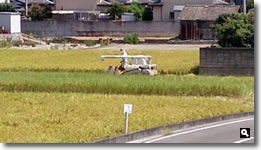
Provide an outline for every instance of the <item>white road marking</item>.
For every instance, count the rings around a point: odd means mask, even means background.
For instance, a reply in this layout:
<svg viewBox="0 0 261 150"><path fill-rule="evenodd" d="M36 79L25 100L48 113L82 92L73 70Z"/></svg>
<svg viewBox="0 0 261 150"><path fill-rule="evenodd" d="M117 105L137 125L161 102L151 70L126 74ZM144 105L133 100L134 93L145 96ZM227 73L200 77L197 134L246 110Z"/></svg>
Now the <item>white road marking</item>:
<svg viewBox="0 0 261 150"><path fill-rule="evenodd" d="M251 138L243 139L238 141L232 142L235 143L241 143L246 142L250 140L254 139L254 137L249 137Z"/></svg>
<svg viewBox="0 0 261 150"><path fill-rule="evenodd" d="M145 143L150 143L161 140L166 139L168 138L177 136L191 133L195 132L209 129L218 127L231 124L242 122L252 120L254 120L254 118L248 118L250 119L246 119L234 121L220 124L210 126L201 128L188 131L182 132L175 134L171 134L173 135L166 136L152 140L144 142Z"/></svg>

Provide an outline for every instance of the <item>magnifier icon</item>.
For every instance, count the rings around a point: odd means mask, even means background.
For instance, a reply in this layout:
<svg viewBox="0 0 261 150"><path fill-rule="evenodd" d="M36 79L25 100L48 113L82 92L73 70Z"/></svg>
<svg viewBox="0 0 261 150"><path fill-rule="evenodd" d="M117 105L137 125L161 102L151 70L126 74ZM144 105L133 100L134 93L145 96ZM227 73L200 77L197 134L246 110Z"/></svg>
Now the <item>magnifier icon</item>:
<svg viewBox="0 0 261 150"><path fill-rule="evenodd" d="M246 129L242 129L241 132L241 134L247 136L245 137L249 137L249 136Z"/></svg>

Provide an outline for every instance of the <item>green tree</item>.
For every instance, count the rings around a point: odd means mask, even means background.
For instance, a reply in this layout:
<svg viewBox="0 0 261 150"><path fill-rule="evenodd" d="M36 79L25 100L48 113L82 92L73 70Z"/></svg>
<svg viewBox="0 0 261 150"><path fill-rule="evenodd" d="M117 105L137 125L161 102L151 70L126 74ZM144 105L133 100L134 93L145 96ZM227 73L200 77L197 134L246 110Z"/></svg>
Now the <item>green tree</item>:
<svg viewBox="0 0 261 150"><path fill-rule="evenodd" d="M133 13L135 17L136 20L141 21L142 21L143 16L145 8L144 10L144 7L139 3L136 2L132 3L132 4L128 6L128 12Z"/></svg>
<svg viewBox="0 0 261 150"><path fill-rule="evenodd" d="M32 21L39 21L45 19L52 18L52 10L50 6L46 4L46 6L45 4L43 8L42 8L38 5L32 5L32 6L29 12L29 17L31 17Z"/></svg>
<svg viewBox="0 0 261 150"><path fill-rule="evenodd" d="M12 4L4 3L2 4L0 4L0 12L15 12L15 9L13 5Z"/></svg>
<svg viewBox="0 0 261 150"><path fill-rule="evenodd" d="M107 9L107 13L111 14L109 15L113 17L113 19L120 18L121 18L121 15L125 12L127 12L127 10L126 6L116 3L115 3L112 5L113 6Z"/></svg>
<svg viewBox="0 0 261 150"><path fill-rule="evenodd" d="M29 18L30 16L32 21L36 21L43 20L43 16L41 8L39 5L32 5L30 10L29 13Z"/></svg>
<svg viewBox="0 0 261 150"><path fill-rule="evenodd" d="M153 20L153 12L151 8L150 7L146 7L143 14L142 20L146 21L150 21Z"/></svg>
<svg viewBox="0 0 261 150"><path fill-rule="evenodd" d="M215 23L212 27L215 31L216 36L218 40L218 44L223 47L244 47L253 48L254 46L254 13L250 13L246 15L242 14L222 15L218 17Z"/></svg>
<svg viewBox="0 0 261 150"><path fill-rule="evenodd" d="M254 0L249 0L246 7L247 7L247 11L248 11L253 8L254 8Z"/></svg>
<svg viewBox="0 0 261 150"><path fill-rule="evenodd" d="M42 15L44 19L47 19L52 18L52 11L51 6L50 6L47 4L45 4L42 10Z"/></svg>

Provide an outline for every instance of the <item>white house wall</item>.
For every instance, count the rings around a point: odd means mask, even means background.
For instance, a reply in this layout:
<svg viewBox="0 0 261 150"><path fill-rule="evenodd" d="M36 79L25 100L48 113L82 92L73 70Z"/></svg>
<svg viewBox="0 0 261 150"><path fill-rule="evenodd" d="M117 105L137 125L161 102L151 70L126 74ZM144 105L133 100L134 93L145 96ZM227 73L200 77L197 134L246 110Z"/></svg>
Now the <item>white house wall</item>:
<svg viewBox="0 0 261 150"><path fill-rule="evenodd" d="M20 33L21 31L21 24L20 15L12 15L11 18L11 33Z"/></svg>

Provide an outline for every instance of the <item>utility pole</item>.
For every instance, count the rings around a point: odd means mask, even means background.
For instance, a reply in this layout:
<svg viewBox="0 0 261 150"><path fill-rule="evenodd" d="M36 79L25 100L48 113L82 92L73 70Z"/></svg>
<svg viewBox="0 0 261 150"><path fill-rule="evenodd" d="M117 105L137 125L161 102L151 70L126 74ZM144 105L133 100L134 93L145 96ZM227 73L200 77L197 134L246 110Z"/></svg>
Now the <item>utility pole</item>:
<svg viewBox="0 0 261 150"><path fill-rule="evenodd" d="M28 15L28 0L25 0L25 8L26 18Z"/></svg>
<svg viewBox="0 0 261 150"><path fill-rule="evenodd" d="M246 0L243 0L243 11L245 15L246 13Z"/></svg>

